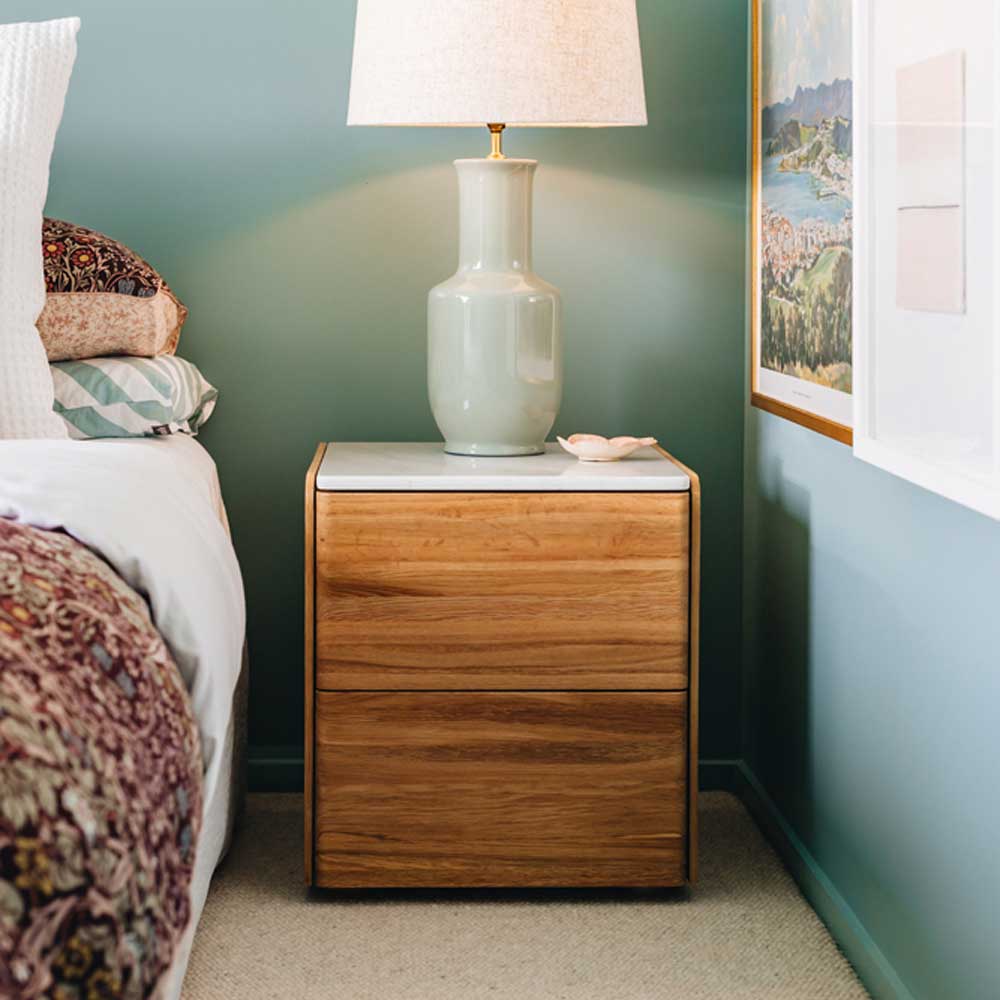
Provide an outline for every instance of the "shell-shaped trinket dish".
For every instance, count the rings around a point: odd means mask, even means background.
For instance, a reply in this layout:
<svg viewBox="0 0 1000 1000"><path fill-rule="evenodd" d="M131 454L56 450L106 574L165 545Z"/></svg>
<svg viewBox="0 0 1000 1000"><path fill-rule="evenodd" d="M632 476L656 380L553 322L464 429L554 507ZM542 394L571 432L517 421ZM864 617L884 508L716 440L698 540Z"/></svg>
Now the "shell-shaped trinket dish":
<svg viewBox="0 0 1000 1000"><path fill-rule="evenodd" d="M602 436L590 434L574 434L567 439L556 437L559 443L565 451L577 457L580 461L593 462L605 462L616 461L626 458L639 448L656 444L656 439L651 437L639 438L624 436L608 439Z"/></svg>

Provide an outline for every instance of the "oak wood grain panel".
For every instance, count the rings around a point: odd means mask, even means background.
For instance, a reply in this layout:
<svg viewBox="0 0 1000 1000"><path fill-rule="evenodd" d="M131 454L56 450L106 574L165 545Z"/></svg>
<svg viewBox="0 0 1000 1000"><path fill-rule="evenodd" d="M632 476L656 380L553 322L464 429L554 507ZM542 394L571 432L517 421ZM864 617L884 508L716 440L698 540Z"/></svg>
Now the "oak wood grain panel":
<svg viewBox="0 0 1000 1000"><path fill-rule="evenodd" d="M317 499L317 687L328 690L417 689L686 689L688 669L690 504L688 493L407 493L319 493Z"/></svg>
<svg viewBox="0 0 1000 1000"><path fill-rule="evenodd" d="M304 752L305 865L305 881L311 884L313 873L313 845L314 739L315 642L315 480L327 446L319 444L306 475L304 507L304 566L305 615L304 622L305 733Z"/></svg>
<svg viewBox="0 0 1000 1000"><path fill-rule="evenodd" d="M688 822L688 880L692 885L697 881L699 848L698 829L698 762L699 732L701 551L701 487L698 475L662 448L656 445L658 451L685 471L690 479L690 593L689 620L689 668L688 701L689 710L688 741L689 772L688 777L689 817Z"/></svg>
<svg viewBox="0 0 1000 1000"><path fill-rule="evenodd" d="M316 692L316 884L330 888L481 886L662 886L682 884L686 877L687 701L686 692L400 692Z"/></svg>

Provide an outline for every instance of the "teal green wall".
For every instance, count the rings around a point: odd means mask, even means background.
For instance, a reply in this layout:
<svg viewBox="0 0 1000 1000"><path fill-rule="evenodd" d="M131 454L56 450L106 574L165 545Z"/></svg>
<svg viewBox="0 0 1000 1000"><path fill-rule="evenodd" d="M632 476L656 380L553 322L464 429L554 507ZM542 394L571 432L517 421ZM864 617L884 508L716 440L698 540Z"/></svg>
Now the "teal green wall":
<svg viewBox="0 0 1000 1000"><path fill-rule="evenodd" d="M80 14L80 52L53 170L49 212L109 232L148 256L192 310L180 347L221 389L220 406L202 438L218 463L247 587L252 668L251 740L257 746L301 745L302 480L318 439L435 439L425 393L425 301L427 289L453 271L456 263L456 192L451 159L482 153L486 131L344 128L355 5L347 0L178 0L143 4L130 0L3 0L3 21ZM564 290L568 350L566 399L556 431L654 434L703 475L705 518L702 732L706 756L732 756L737 752L741 517L743 255L745 167L745 12L742 0L640 0L651 127L643 129L520 131L508 135L508 153L537 157L536 265L541 274Z"/></svg>
<svg viewBox="0 0 1000 1000"><path fill-rule="evenodd" d="M915 1000L996 1000L1000 995L1000 781L1000 525L855 459L850 449L766 413L747 411L745 596L747 657L746 674L746 761Z"/></svg>

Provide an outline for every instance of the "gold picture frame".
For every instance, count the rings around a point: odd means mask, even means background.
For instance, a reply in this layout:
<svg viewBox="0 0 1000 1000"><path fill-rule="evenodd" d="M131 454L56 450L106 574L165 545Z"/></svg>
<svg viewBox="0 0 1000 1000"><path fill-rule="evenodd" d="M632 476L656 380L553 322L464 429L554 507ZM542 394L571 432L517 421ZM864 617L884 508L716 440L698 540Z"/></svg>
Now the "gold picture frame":
<svg viewBox="0 0 1000 1000"><path fill-rule="evenodd" d="M751 254L749 282L751 361L751 404L755 407L798 424L848 445L853 444L853 431L851 426L763 392L760 382L761 293L762 281L761 256L762 228L761 200L762 194L762 75L762 16L763 0L750 0L751 4L751 185L750 240ZM851 0L838 0L850 7Z"/></svg>

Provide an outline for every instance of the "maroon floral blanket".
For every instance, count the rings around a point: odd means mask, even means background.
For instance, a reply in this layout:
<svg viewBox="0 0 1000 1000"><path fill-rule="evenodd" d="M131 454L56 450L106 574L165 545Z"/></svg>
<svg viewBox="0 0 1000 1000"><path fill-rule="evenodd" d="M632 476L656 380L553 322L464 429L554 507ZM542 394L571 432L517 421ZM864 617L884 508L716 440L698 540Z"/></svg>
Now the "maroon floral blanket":
<svg viewBox="0 0 1000 1000"><path fill-rule="evenodd" d="M153 997L189 918L188 892L201 813L201 763L196 724L179 673L142 600L97 555L64 534L40 530L0 519L0 998L60 1000Z"/></svg>

